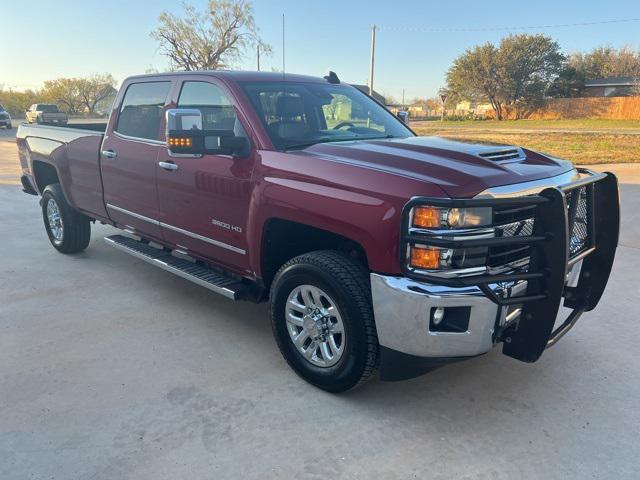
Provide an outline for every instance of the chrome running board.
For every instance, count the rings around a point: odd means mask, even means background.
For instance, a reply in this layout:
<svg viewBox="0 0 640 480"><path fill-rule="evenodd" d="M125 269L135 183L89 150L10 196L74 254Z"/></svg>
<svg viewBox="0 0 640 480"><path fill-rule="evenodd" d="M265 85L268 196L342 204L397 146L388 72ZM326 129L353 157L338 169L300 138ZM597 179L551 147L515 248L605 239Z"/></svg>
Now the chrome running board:
<svg viewBox="0 0 640 480"><path fill-rule="evenodd" d="M169 272L174 274L233 300L238 300L245 289L245 285L239 280L226 276L211 269L191 261L175 257L163 249L157 248L138 240L121 235L114 235L105 238L106 243L113 247Z"/></svg>

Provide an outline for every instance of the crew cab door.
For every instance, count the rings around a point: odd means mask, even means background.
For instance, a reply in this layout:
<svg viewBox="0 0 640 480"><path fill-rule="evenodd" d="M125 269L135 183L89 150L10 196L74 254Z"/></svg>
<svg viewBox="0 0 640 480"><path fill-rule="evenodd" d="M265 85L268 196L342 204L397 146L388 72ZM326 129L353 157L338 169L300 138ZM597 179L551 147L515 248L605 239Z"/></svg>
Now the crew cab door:
<svg viewBox="0 0 640 480"><path fill-rule="evenodd" d="M162 232L164 239L182 249L220 264L241 275L250 275L246 230L252 187L251 177L254 163L254 152L241 158L235 158L229 155L173 155L165 148L160 153L158 159L158 193ZM246 131L238 115L231 94L209 77L202 80L187 80L182 82L177 100L177 108L196 108L202 112L204 130L234 130L236 136L247 136Z"/></svg>
<svg viewBox="0 0 640 480"><path fill-rule="evenodd" d="M165 144L160 138L165 103L171 87L171 81L154 81L152 82L131 83L127 88L111 131L107 132L101 148L101 168L105 202L109 216L121 227L127 227L153 238L161 239L156 181L156 172L159 153L165 149Z"/></svg>

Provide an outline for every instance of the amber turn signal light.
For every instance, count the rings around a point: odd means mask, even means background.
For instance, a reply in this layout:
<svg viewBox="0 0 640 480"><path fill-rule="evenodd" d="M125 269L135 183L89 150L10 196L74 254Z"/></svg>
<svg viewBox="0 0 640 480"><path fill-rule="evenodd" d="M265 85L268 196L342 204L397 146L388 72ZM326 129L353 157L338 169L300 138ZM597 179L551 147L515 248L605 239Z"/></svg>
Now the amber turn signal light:
<svg viewBox="0 0 640 480"><path fill-rule="evenodd" d="M413 227L424 228L436 228L440 227L441 223L440 214L440 209L433 207L424 206L420 206L413 209L413 219L412 221Z"/></svg>
<svg viewBox="0 0 640 480"><path fill-rule="evenodd" d="M175 147L192 147L192 139L189 137L169 137L168 136L167 141L168 146Z"/></svg>
<svg viewBox="0 0 640 480"><path fill-rule="evenodd" d="M428 247L412 246L410 248L410 265L412 268L427 269L436 269L440 267L440 250Z"/></svg>

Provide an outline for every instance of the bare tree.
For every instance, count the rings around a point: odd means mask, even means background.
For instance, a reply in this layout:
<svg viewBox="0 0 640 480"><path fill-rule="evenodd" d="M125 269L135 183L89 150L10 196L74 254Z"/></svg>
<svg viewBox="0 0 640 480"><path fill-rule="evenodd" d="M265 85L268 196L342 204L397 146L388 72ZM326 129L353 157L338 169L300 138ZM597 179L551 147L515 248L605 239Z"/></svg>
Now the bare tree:
<svg viewBox="0 0 640 480"><path fill-rule="evenodd" d="M117 92L115 88L116 82L112 75L108 74L99 75L95 74L88 78L78 79L78 94L80 99L89 113L96 113L96 109L99 105L107 103L110 99L114 99Z"/></svg>
<svg viewBox="0 0 640 480"><path fill-rule="evenodd" d="M184 17L179 17L165 10L159 17L159 27L150 35L160 43L160 52L169 58L171 69L192 71L196 70L230 68L242 57L246 49L259 43L261 52L270 53L272 48L260 40L254 18L252 2L244 0L209 0L207 11L199 11L192 5L184 4Z"/></svg>
<svg viewBox="0 0 640 480"><path fill-rule="evenodd" d="M83 106L83 102L80 97L79 92L79 80L75 78L59 78L53 80L45 81L42 89L39 94L47 101L58 104L62 110L70 114L79 114Z"/></svg>

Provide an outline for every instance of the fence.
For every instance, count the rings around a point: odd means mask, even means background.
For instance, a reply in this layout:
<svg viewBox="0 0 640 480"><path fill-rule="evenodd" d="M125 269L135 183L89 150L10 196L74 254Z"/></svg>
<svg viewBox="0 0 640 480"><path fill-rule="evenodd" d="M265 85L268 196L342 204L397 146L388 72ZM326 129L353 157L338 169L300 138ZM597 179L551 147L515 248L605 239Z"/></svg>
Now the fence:
<svg viewBox="0 0 640 480"><path fill-rule="evenodd" d="M640 96L633 97L589 98L571 98L553 99L548 101L545 107L537 111L533 112L529 118L536 119L585 119L589 118L612 119L640 120Z"/></svg>

